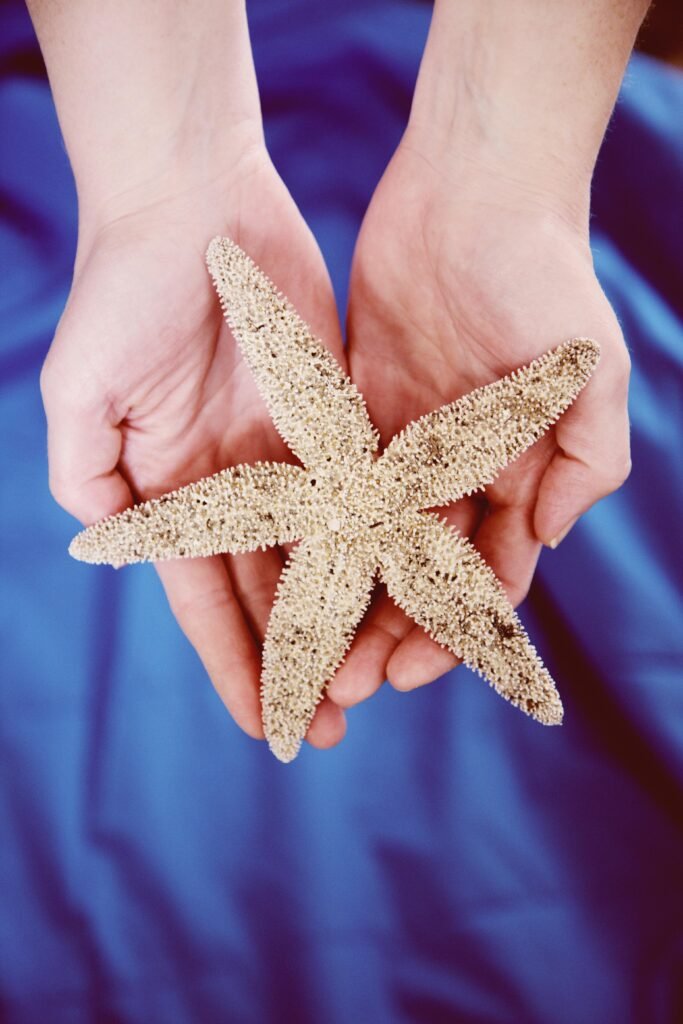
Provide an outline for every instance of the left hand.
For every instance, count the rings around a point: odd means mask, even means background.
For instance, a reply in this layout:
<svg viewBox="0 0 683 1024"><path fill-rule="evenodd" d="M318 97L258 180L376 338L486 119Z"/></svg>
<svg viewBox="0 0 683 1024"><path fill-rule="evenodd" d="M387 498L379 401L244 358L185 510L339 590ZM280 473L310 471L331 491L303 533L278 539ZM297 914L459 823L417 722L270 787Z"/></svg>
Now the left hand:
<svg viewBox="0 0 683 1024"><path fill-rule="evenodd" d="M442 510L464 535L469 536L501 581L515 607L525 598L543 544L554 546L579 515L626 480L630 469L627 393L630 361L615 314L595 277L586 230L547 194L522 189L519 184L483 169L459 169L441 162L408 130L376 191L362 225L353 260L348 319L348 356L352 377L366 399L371 418L381 432L383 445L408 422L522 365L570 337L589 336L601 345L601 361L584 391L550 431L483 492ZM381 591L376 595L346 660L327 690L332 700L347 708L375 692L386 678L402 692L432 681L457 663Z"/></svg>
<svg viewBox="0 0 683 1024"><path fill-rule="evenodd" d="M318 246L260 142L251 143L208 182L189 182L178 173L173 188L154 180L126 195L126 210L106 219L82 213L73 286L40 378L48 423L50 486L57 501L85 525L241 462L292 461L292 454L279 436L248 367L226 325L203 256L213 234L229 234L279 283L342 361L343 347L331 284ZM264 739L260 702L261 647L283 562L283 552L276 547L235 555L163 560L155 563L175 617L200 657L218 693L239 727L254 739ZM345 731L344 712L326 697L317 707L306 737L310 745L324 749L341 741Z"/></svg>

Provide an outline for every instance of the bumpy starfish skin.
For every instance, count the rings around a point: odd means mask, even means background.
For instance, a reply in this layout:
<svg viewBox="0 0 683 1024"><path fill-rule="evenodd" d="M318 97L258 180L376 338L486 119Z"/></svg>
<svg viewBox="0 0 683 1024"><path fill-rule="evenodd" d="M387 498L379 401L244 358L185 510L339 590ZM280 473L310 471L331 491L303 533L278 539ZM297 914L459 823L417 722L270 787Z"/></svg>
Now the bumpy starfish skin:
<svg viewBox="0 0 683 1024"><path fill-rule="evenodd" d="M281 435L306 468L270 463L234 467L103 520L78 534L69 549L80 560L121 565L128 562L245 551L299 539L283 572L264 641L261 698L264 730L272 752L285 763L295 758L317 706L346 652L369 601L377 571L397 604L441 644L488 680L502 696L544 724L560 724L563 712L559 695L495 575L470 543L425 508L449 503L492 482L500 471L538 439L573 401L597 364L600 348L588 338L568 341L515 372L415 421L396 436L378 459L378 434L369 419L362 397L330 353L251 259L229 238L215 238L208 247L207 262L229 324Z"/></svg>
<svg viewBox="0 0 683 1024"><path fill-rule="evenodd" d="M264 731L276 756L285 762L293 759L308 728L316 705L323 695L324 684L331 679L351 642L356 628L370 600L376 566L376 553L366 537L347 538L339 533L323 530L300 541L280 580L264 643L261 689Z"/></svg>
<svg viewBox="0 0 683 1024"><path fill-rule="evenodd" d="M104 519L77 535L69 549L74 557L87 562L111 564L115 566L151 560L156 561L172 558L207 556L224 552L245 552L298 539L310 530L315 506L308 475L299 467L283 463L261 462L230 468Z"/></svg>
<svg viewBox="0 0 683 1024"><path fill-rule="evenodd" d="M391 597L442 646L457 653L474 670L486 677L499 694L544 724L560 724L562 717L562 706L554 683L532 646L499 581L472 545L454 530L447 527L433 514L407 512L401 518L401 524L393 543L381 554L381 574Z"/></svg>
<svg viewBox="0 0 683 1024"><path fill-rule="evenodd" d="M328 474L342 479L348 465L363 461L368 467L379 445L379 436L369 419L363 398L328 350L314 335L289 302L251 260L229 239L213 239L207 253L207 262L218 292L225 317L238 342L278 431L294 454L308 467L328 465Z"/></svg>
<svg viewBox="0 0 683 1024"><path fill-rule="evenodd" d="M540 438L571 402L596 365L598 350L594 342L586 339L576 339L548 352L525 368L516 371L414 421L391 440L381 459L384 486L394 485L403 489L406 507L417 509L449 503L492 483L501 470Z"/></svg>

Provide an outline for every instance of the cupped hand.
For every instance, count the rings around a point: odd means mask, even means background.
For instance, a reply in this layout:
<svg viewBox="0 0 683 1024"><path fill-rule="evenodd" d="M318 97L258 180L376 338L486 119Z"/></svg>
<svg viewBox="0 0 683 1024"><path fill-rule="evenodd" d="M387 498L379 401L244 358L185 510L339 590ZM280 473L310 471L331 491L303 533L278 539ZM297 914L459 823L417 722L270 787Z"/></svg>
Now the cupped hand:
<svg viewBox="0 0 683 1024"><path fill-rule="evenodd" d="M352 377L366 398L371 418L381 431L383 445L406 423L522 365L570 337L590 336L602 346L599 367L577 400L548 433L483 492L441 510L474 543L500 579L515 607L526 596L543 543L554 548L582 512L623 483L630 470L627 394L630 362L618 322L594 274L586 227L548 193L523 188L519 183L463 163L458 172L439 161L407 131L376 191L362 225L353 260L348 316L348 356ZM386 678L399 690L408 690L436 679L457 662L454 657L432 641L380 589L345 661L327 692L341 707L349 707L374 693Z"/></svg>
<svg viewBox="0 0 683 1024"><path fill-rule="evenodd" d="M226 233L243 247L291 300L343 363L344 356L333 293L319 248L260 143L246 148L229 170L204 183L165 180L162 190L153 182L117 197L81 222L73 285L40 379L48 422L50 487L58 502L85 524L234 464L268 459L295 461L276 431L223 318L203 257L211 237ZM175 616L201 658L219 694L238 725L253 738L263 738L259 697L260 649L284 557L279 549L242 555L161 562L156 565ZM318 707L306 738L318 748L339 743L345 732L344 712L326 697Z"/></svg>

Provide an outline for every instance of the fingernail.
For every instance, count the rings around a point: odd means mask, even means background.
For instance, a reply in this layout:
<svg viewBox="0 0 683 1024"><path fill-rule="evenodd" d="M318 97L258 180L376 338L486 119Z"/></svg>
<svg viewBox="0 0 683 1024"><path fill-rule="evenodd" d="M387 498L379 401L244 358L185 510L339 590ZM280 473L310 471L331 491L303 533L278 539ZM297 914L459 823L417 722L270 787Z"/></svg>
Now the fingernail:
<svg viewBox="0 0 683 1024"><path fill-rule="evenodd" d="M569 532L575 524L579 517L577 516L571 520L559 534L548 542L547 546L551 549L556 549L560 543L564 540Z"/></svg>

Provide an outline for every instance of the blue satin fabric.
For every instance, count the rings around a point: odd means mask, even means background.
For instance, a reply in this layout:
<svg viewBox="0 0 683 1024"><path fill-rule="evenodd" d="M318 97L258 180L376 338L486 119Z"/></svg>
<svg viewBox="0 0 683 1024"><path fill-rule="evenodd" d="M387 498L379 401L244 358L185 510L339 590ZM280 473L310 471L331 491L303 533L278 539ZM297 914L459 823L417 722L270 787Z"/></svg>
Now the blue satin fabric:
<svg viewBox="0 0 683 1024"><path fill-rule="evenodd" d="M286 768L232 723L171 616L151 566L120 572L77 565L65 553L76 524L49 497L38 373L69 287L77 224L73 185L30 23L20 4L1 8L0 148L0 489L0 701L0 1018L4 1024L348 1024L359 1020L382 1024L672 1024L683 1019L683 698L681 622L682 370L681 197L683 76L642 56L634 57L597 169L592 237L599 276L621 319L633 359L631 402L634 469L626 487L587 513L557 552L544 554L523 617L562 690L567 712L562 730L545 730L507 705L464 668L407 697L385 688L350 714L346 741L325 754L308 747ZM321 243L342 309L354 237L368 198L402 131L431 9L415 0L253 0L251 24L269 143L276 163Z"/></svg>

